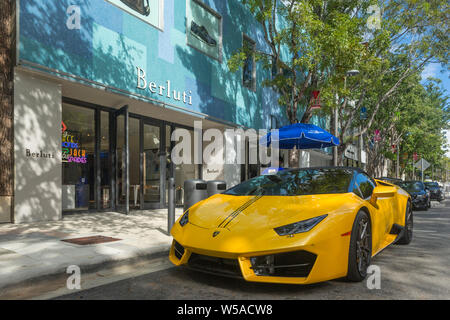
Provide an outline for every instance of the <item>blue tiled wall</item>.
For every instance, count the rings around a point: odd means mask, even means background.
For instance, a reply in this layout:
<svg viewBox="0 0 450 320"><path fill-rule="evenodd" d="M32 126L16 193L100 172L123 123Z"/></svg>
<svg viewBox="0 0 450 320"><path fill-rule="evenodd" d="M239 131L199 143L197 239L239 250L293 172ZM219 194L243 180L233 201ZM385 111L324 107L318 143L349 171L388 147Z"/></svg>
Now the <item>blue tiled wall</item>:
<svg viewBox="0 0 450 320"><path fill-rule="evenodd" d="M160 30L128 13L104 0L20 0L20 41L19 58L28 61L133 93L143 94L147 96L238 124L258 129L270 127L270 115L277 115L281 124L287 124L284 110L277 105L277 95L269 88L263 88L260 83L267 72L258 64L256 93L242 86L241 72L231 73L226 62L241 45L243 32L256 41L257 50L268 50L263 40L263 33L251 14L245 10L238 0L204 0L204 3L220 14L223 20L223 40L222 61L215 60L192 48L186 44L186 0L164 0L164 28ZM137 66L147 71L147 80L163 85L170 79L172 88L181 91L192 92L192 105L176 101L149 91L137 89ZM78 5L81 10L81 29L70 30L65 26L69 15L66 9L71 5Z"/></svg>

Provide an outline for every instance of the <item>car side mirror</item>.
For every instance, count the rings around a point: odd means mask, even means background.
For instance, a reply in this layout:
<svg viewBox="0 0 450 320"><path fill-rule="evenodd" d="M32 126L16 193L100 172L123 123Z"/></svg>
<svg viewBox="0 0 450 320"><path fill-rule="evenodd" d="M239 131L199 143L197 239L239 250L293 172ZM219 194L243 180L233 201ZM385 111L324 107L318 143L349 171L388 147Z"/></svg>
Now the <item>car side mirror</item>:
<svg viewBox="0 0 450 320"><path fill-rule="evenodd" d="M370 201L373 205L375 205L378 198L385 198L394 197L397 192L397 190L395 187L387 186L377 186L373 191Z"/></svg>

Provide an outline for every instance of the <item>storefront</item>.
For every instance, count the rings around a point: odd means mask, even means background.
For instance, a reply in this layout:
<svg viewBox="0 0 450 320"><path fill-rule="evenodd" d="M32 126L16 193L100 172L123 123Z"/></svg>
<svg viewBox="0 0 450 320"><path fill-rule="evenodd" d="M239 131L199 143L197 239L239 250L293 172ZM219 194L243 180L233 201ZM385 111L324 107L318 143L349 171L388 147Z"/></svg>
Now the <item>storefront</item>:
<svg viewBox="0 0 450 320"><path fill-rule="evenodd" d="M182 127L192 132L192 128L169 122L129 113L128 106L115 110L63 97L62 110L62 202L63 213L92 210L115 210L127 212L131 209L161 208L166 206L167 196L167 177L175 176L177 188L181 188L185 179L201 178L201 165L187 164L172 166L170 155L172 146L170 138L174 129ZM182 204L180 196L177 201Z"/></svg>
<svg viewBox="0 0 450 320"><path fill-rule="evenodd" d="M278 96L272 89L263 86L262 82L269 72L253 59L246 59L243 71L230 72L227 62L233 52L248 44L256 50L269 50L262 40L260 27L238 0L150 0L145 2L132 0L87 0L74 4L68 0L51 0L47 1L17 0L16 46L14 70L14 199L1 210L13 212L11 222L29 222L61 219L62 214L108 210L128 213L130 210L167 207L167 179L175 177L177 205L183 205L183 182L188 179L224 180L231 186L261 173L260 164L249 161L249 155L254 151L247 140L245 150L245 163L211 164L193 162L173 165L170 154L176 143L171 138L175 129L186 129L193 141L203 136L194 132L195 122L200 122L203 129L214 128L223 132L228 129L270 129L274 122L279 126L288 123L284 111L278 104ZM327 159L328 155L317 152L314 157Z"/></svg>

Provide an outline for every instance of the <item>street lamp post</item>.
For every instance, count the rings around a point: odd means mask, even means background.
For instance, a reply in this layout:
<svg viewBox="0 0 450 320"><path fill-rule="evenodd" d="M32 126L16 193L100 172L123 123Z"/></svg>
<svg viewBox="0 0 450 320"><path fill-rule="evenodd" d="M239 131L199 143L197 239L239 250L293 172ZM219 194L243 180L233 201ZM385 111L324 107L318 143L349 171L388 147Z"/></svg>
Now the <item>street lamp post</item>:
<svg viewBox="0 0 450 320"><path fill-rule="evenodd" d="M338 107L337 105L334 111L334 134L337 138L338 136L338 130L339 116ZM346 89L346 81L347 77L355 76L361 73L357 70L353 69L354 70L349 70L347 71L345 76L344 77L344 92ZM333 149L333 165L336 166L338 165L338 152L337 147L336 145ZM338 103L339 105L339 101L337 101Z"/></svg>

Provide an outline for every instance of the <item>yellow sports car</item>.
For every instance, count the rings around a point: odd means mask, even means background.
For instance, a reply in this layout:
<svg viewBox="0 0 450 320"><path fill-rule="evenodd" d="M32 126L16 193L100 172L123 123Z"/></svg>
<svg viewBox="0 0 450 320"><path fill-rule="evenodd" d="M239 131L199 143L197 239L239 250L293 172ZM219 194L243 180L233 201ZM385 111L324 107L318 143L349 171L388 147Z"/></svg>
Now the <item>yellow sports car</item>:
<svg viewBox="0 0 450 320"><path fill-rule="evenodd" d="M408 244L412 238L413 219L410 195L399 187L382 181L372 179L360 169L343 167L324 167L284 170L272 175L263 175L249 180L200 202L188 209L173 226L171 233L174 238L169 257L175 265L220 275L243 277L246 281L301 284L314 283L344 277L351 281L361 281L366 277L371 258L389 245L395 243Z"/></svg>

